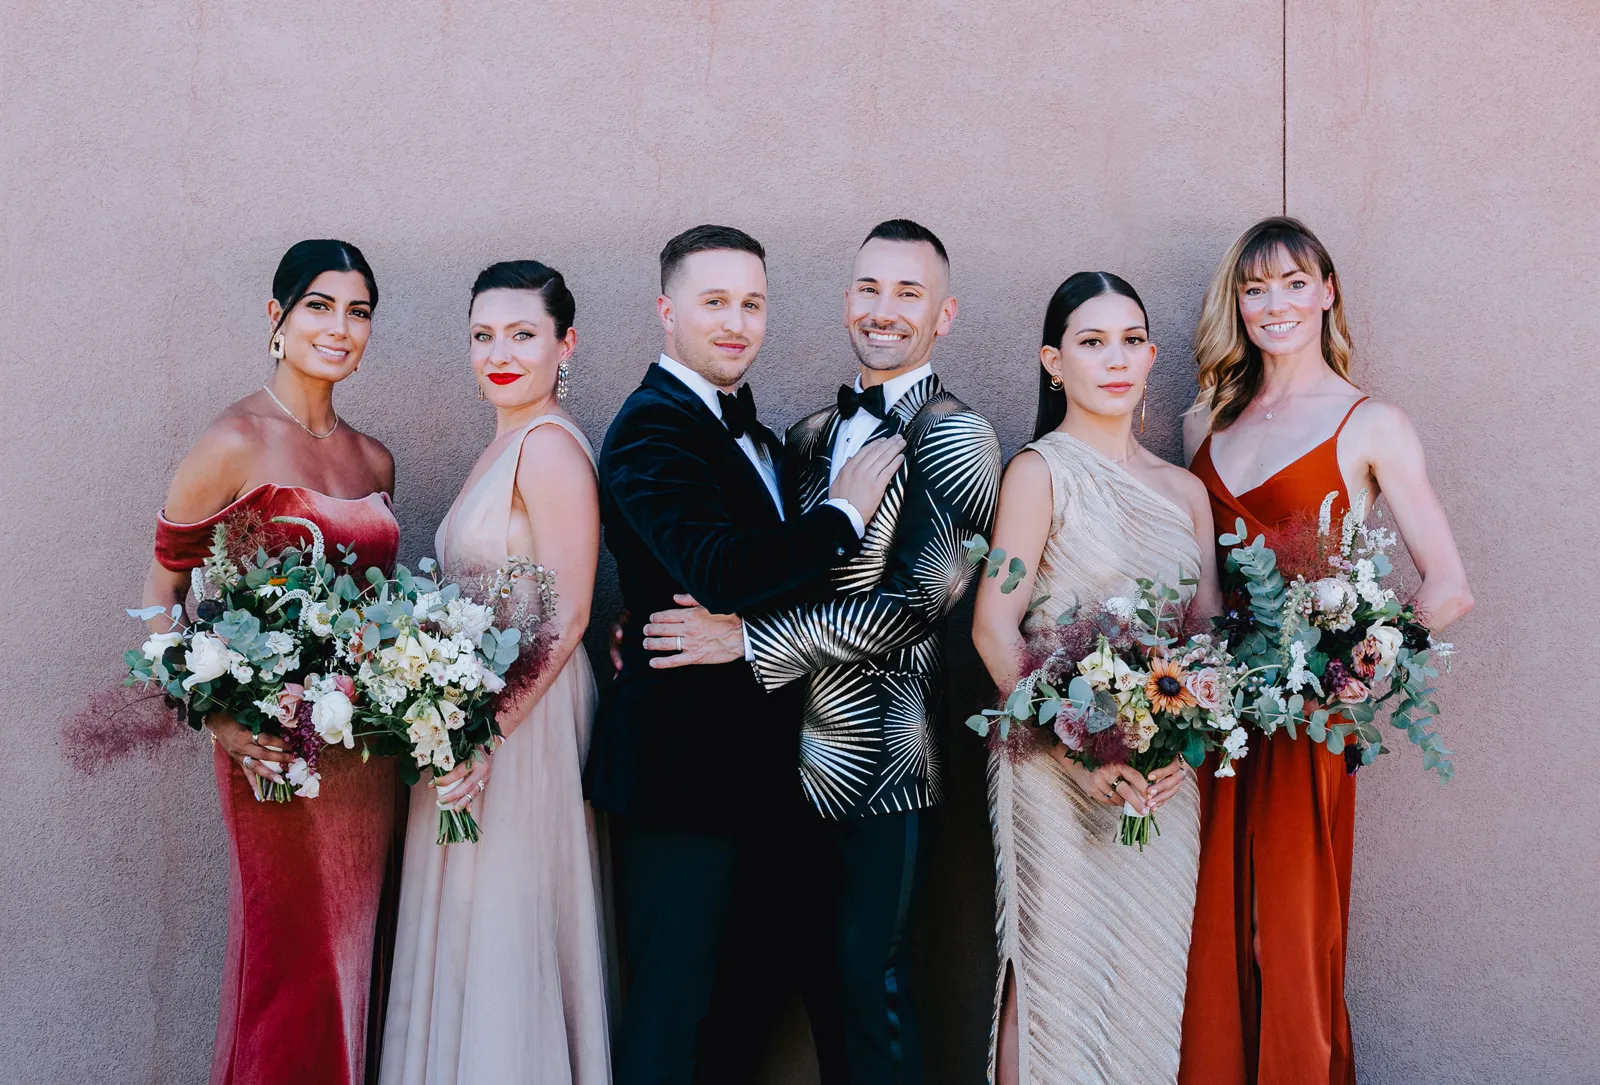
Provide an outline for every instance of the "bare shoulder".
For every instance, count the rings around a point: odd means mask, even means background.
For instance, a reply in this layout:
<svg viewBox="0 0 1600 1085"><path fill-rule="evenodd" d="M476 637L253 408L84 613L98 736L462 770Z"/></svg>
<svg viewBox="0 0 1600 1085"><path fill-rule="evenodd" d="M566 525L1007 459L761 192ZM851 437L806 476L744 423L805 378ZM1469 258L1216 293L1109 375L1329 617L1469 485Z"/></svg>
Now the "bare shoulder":
<svg viewBox="0 0 1600 1085"><path fill-rule="evenodd" d="M525 494L560 493L571 492L574 487L589 490L595 490L594 467L577 437L561 425L537 425L523 437L522 451L517 470L517 489Z"/></svg>
<svg viewBox="0 0 1600 1085"><path fill-rule="evenodd" d="M164 507L165 515L174 522L185 523L201 520L225 507L238 496L249 477L250 468L266 445L263 421L246 398L231 405L209 424L186 454L175 473Z"/></svg>
<svg viewBox="0 0 1600 1085"><path fill-rule="evenodd" d="M395 463L393 455L387 447L378 439L351 427L351 431L357 442L363 461L381 483L381 488L387 491L392 491L395 477Z"/></svg>
<svg viewBox="0 0 1600 1085"><path fill-rule="evenodd" d="M1175 503L1195 514L1199 510L1209 508L1209 494L1201 479L1186 469L1150 454L1153 469L1152 476L1159 489Z"/></svg>
<svg viewBox="0 0 1600 1085"><path fill-rule="evenodd" d="M1024 448L1013 457L1006 468L1004 476L1005 484L1008 488L1015 486L1028 489L1034 489L1042 487L1047 493L1051 485L1051 476L1048 464L1041 453L1031 448Z"/></svg>
<svg viewBox="0 0 1600 1085"><path fill-rule="evenodd" d="M1341 459L1351 453L1368 462L1393 461L1395 457L1409 458L1421 455L1421 443L1412 420L1402 407L1390 402L1369 398L1359 404L1352 412L1341 436Z"/></svg>

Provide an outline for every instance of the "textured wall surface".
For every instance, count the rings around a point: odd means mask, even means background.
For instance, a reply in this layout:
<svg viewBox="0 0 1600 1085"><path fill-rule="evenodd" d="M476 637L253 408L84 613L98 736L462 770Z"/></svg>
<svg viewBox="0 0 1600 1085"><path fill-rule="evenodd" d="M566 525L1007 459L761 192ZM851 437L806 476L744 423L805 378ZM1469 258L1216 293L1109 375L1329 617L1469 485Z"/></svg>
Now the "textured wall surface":
<svg viewBox="0 0 1600 1085"><path fill-rule="evenodd" d="M1075 269L1118 270L1143 291L1161 350L1146 440L1175 458L1178 414L1194 391L1187 346L1206 277L1229 239L1283 202L1322 231L1343 265L1363 354L1357 377L1414 412L1474 576L1481 608L1456 633L1465 658L1446 695L1461 779L1441 794L1406 753L1363 777L1351 981L1363 1082L1583 1080L1595 1062L1596 982L1593 749L1580 743L1585 607L1572 586L1594 587L1582 557L1595 534L1592 353L1596 175L1595 16L1586 4L1455 5L1449 26L1384 3L1308 3L1277 0L1160 4L614 3L91 4L7 0L0 12L0 425L3 429L0 649L0 1079L199 1083L208 1064L224 935L226 855L203 743L188 733L141 732L119 749L103 708L148 561L154 515L177 460L215 412L268 377L263 309L277 256L301 236L343 236L365 249L383 290L366 366L338 395L341 411L396 452L405 557L420 556L493 423L473 397L464 340L467 285L488 261L532 255L564 270L579 302L573 406L595 440L656 351L655 253L670 234L707 219L748 228L768 246L774 309L756 380L764 417L782 424L821 403L854 366L839 320L851 252L874 221L909 214L940 232L952 252L961 317L935 359L948 385L997 423L1009 453L1031 432L1037 334L1049 291ZM921 929L931 1084L967 1085L981 1078L993 968L990 860L979 745L955 723L948 734L951 800L942 814ZM772 1082L811 1082L802 1019L773 1055ZM983 694L961 619L955 634L957 719ZM1537 678L1556 691L1524 713L1505 707ZM1520 741L1509 773L1493 760L1501 723ZM1577 752L1545 756L1546 735ZM596 620L615 607L605 581Z"/></svg>

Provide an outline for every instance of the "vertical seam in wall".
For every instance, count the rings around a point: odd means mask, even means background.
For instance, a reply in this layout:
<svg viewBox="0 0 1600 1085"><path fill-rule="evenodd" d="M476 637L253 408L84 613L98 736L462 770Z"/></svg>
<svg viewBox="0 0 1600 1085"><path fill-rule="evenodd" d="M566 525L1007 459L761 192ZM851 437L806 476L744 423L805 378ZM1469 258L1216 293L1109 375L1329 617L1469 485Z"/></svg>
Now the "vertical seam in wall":
<svg viewBox="0 0 1600 1085"><path fill-rule="evenodd" d="M1281 46L1280 89L1281 123L1280 136L1281 164L1281 214L1287 215L1287 17L1289 0L1282 0L1281 26L1282 32Z"/></svg>

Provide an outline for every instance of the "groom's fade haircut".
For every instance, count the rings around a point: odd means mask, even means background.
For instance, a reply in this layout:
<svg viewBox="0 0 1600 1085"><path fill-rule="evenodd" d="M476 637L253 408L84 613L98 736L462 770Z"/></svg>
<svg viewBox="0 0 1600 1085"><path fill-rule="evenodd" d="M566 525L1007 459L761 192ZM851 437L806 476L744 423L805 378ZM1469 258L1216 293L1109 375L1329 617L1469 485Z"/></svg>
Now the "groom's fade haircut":
<svg viewBox="0 0 1600 1085"><path fill-rule="evenodd" d="M756 256L765 265L765 252L763 246L750 235L736 228L710 224L703 224L686 230L669 240L660 252L660 286L662 294L667 294L671 278L681 263L692 254L705 251L728 250L747 252Z"/></svg>
<svg viewBox="0 0 1600 1085"><path fill-rule="evenodd" d="M910 219L899 218L884 221L874 227L863 241L862 246L874 239L902 242L917 242L929 244L936 252L948 269L950 262L946 249L940 240L931 230Z"/></svg>

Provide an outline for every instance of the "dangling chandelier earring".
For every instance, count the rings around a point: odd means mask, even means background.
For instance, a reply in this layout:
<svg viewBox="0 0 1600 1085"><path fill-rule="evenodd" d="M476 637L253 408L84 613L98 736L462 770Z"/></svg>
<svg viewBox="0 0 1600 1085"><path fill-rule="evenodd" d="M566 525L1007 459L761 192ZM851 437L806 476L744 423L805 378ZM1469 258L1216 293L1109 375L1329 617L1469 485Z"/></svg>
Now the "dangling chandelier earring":
<svg viewBox="0 0 1600 1085"><path fill-rule="evenodd" d="M476 398L480 401L486 400L486 396L480 380L477 384L477 391Z"/></svg>
<svg viewBox="0 0 1600 1085"><path fill-rule="evenodd" d="M270 355L276 360L280 361L284 358L285 352L285 339L283 333L279 332L271 338L269 349Z"/></svg>
<svg viewBox="0 0 1600 1085"><path fill-rule="evenodd" d="M555 394L559 403L568 396L570 370L567 362L563 360L558 367Z"/></svg>

